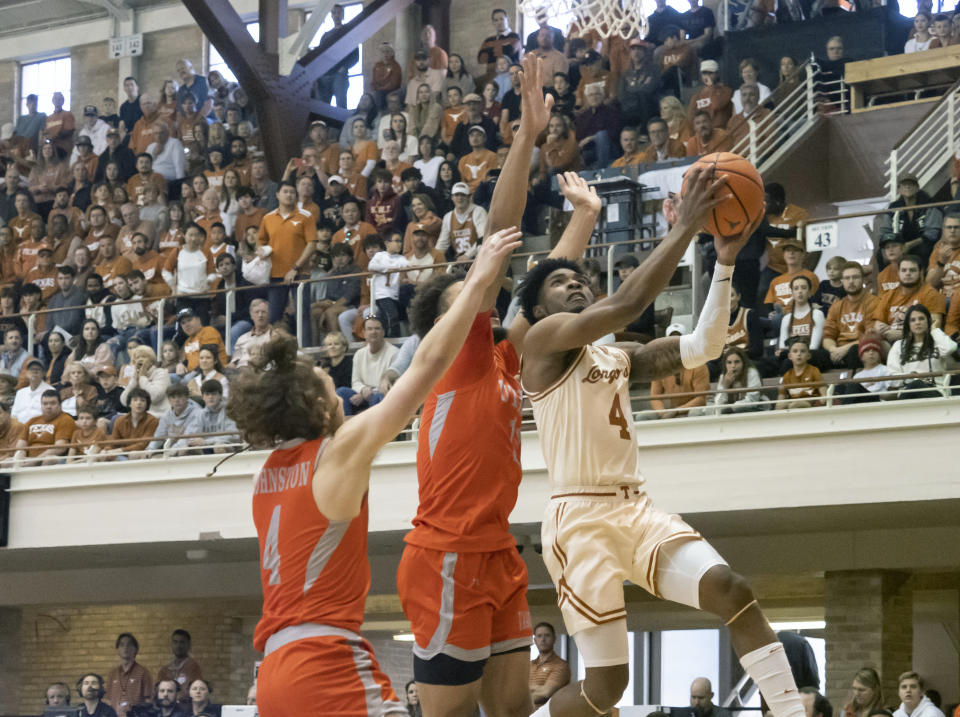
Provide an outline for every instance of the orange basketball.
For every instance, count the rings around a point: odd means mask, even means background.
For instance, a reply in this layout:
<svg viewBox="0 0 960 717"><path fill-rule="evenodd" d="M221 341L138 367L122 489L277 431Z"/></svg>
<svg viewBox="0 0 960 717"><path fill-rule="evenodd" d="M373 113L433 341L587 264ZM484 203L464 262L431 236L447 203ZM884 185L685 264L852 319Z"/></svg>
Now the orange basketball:
<svg viewBox="0 0 960 717"><path fill-rule="evenodd" d="M726 191L733 196L713 209L703 228L708 233L721 236L736 236L747 226L764 212L765 206L763 181L757 169L746 159L736 154L725 152L718 152L702 156L690 169L697 167L706 168L714 167L717 178L725 176L727 180ZM690 171L688 170L682 185L681 196L685 195Z"/></svg>

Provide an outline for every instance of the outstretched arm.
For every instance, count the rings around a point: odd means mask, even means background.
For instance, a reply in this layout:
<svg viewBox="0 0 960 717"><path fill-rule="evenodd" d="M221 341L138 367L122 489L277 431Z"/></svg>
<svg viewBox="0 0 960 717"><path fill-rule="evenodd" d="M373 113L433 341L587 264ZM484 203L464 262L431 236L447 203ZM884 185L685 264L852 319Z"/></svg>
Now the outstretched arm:
<svg viewBox="0 0 960 717"><path fill-rule="evenodd" d="M553 101L553 95L542 96L542 60L529 54L522 61L523 71L519 72L521 87L522 111L520 119L520 125L495 186L489 210L485 232L488 236L507 227L520 227L527 199L528 184L533 150L536 138L547 125ZM509 262L509 255L501 266L501 281L495 282L485 299L483 309L493 308L503 278L506 274Z"/></svg>
<svg viewBox="0 0 960 717"><path fill-rule="evenodd" d="M348 421L338 430L322 457L313 482L314 498L329 520L349 519L357 515L368 487L370 466L381 447L401 432L428 395L433 385L450 367L469 332L487 289L499 279L499 267L504 258L519 245L520 232L512 228L493 234L484 242L459 294L450 308L422 341L409 368L380 403Z"/></svg>
<svg viewBox="0 0 960 717"><path fill-rule="evenodd" d="M537 355L559 354L591 342L605 335L622 329L643 312L668 283L691 241L705 221L710 211L729 197L724 189L725 179L715 180L713 169L692 168L688 191L677 212L677 222L646 261L625 280L616 293L590 306L578 314L561 313L546 317L531 327L531 342L537 344Z"/></svg>
<svg viewBox="0 0 960 717"><path fill-rule="evenodd" d="M709 361L720 357L725 343L730 311L730 290L736 257L757 227L756 223L746 228L740 236L732 238L714 237L717 260L712 282L695 330L690 335L658 339L645 345L630 344L631 382L647 382L679 372L683 368L692 369L704 365Z"/></svg>

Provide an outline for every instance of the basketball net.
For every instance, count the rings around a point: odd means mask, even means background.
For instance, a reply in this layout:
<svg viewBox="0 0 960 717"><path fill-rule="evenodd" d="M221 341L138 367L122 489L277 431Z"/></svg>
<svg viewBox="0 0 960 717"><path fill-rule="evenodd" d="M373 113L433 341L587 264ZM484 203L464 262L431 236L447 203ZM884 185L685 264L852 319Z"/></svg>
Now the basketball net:
<svg viewBox="0 0 960 717"><path fill-rule="evenodd" d="M581 37L590 30L594 30L603 38L618 35L625 40L644 37L647 33L647 18L643 13L640 0L518 0L519 9L533 18L544 13L549 20L571 12L575 17L574 23Z"/></svg>

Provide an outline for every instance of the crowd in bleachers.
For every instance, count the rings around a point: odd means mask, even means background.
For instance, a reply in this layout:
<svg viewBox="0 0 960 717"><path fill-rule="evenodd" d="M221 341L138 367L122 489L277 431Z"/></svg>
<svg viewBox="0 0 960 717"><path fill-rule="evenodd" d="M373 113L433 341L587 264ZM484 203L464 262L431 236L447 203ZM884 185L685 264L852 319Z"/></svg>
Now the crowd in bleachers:
<svg viewBox="0 0 960 717"><path fill-rule="evenodd" d="M760 84L758 63L746 58L738 67L742 83L735 91L721 82L715 16L695 0L684 14L659 1L644 38L555 29L543 14L524 44L499 8L491 13L493 33L472 49L485 73L472 77L462 55L437 46L434 28L427 26L405 67L385 42L359 104L341 128L316 119L305 130L300 155L288 159L282 177L271 178L262 150L256 110L243 89L213 70L204 78L184 59L156 92L126 77L122 104L110 96L74 115L56 91L50 115L38 112L38 97L26 97L27 110L0 133L3 180L0 190L0 368L3 380L0 450L34 462L222 451L237 441L234 424L225 414L231 372L243 366L276 331L299 332L306 346L324 346L324 361L350 413L376 403L403 369L418 341L414 335L398 350L399 339L411 333L405 311L417 287L445 261L470 262L482 238L494 186L520 117L519 60L525 51L543 60L544 92L553 96L552 117L536 149L524 229L535 234L564 221L563 199L550 180L560 171L650 164L731 147L779 95L798 84L795 59L783 57L777 89ZM658 394L703 388L707 379L730 391L710 399L716 412L750 409L763 377L818 384L823 370L861 367L862 341L876 333L888 368L944 367L960 323L960 303L945 309L960 271L959 240L941 214L915 213L908 206L923 201L915 177L905 176L873 269L833 258L821 284L795 228L808 214L787 202L782 186L767 186L767 219L738 259L728 353L703 375L681 376L653 388ZM318 80L316 96L345 103L350 56ZM820 401L822 388L781 390L781 399ZM842 40L836 36L827 43L827 60L842 69ZM640 320L630 333L651 339L657 332L652 320ZM654 399L664 416L706 406L667 406ZM299 306L290 282L310 282ZM638 261L629 254L618 267L621 279ZM908 307L919 300L928 314L906 316ZM498 308L506 316L511 292L503 290ZM334 34L342 25L342 8L334 6ZM710 243L702 243L707 272L711 269Z"/></svg>

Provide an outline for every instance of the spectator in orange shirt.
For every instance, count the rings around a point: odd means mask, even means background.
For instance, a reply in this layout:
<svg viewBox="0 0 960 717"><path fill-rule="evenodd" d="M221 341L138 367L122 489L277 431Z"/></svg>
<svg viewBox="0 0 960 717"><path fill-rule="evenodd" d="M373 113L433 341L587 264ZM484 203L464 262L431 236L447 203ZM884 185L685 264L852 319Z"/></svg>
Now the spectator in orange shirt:
<svg viewBox="0 0 960 717"><path fill-rule="evenodd" d="M615 168L625 167L640 164L643 160L644 153L639 149L639 134L637 129L633 127L627 127L621 130L620 137L620 142L623 155L613 162L611 166Z"/></svg>
<svg viewBox="0 0 960 717"><path fill-rule="evenodd" d="M891 231L881 232L878 251L873 258L871 266L872 272L876 274L876 296L899 287L899 260L904 254L904 242L901 236ZM883 270L876 273L876 269L883 265Z"/></svg>
<svg viewBox="0 0 960 717"><path fill-rule="evenodd" d="M217 356L221 364L226 364L228 360L224 343L222 338L217 330L210 326L204 326L201 317L189 308L183 308L176 316L185 337L183 348L184 361L186 372L194 371L198 365L198 358L201 347L214 344L217 348Z"/></svg>
<svg viewBox="0 0 960 717"><path fill-rule="evenodd" d="M686 156L697 156L720 151L724 151L729 147L725 130L714 127L710 113L704 109L696 112L693 119L693 134L686 142Z"/></svg>
<svg viewBox="0 0 960 717"><path fill-rule="evenodd" d="M399 89L402 83L402 68L396 60L394 48L387 42L383 42L380 47L381 59L375 63L372 73L372 80L370 86L378 105L382 110L386 105L386 96L391 92Z"/></svg>
<svg viewBox="0 0 960 717"><path fill-rule="evenodd" d="M804 268L803 264L806 253L801 243L795 239L784 239L781 244L786 265L786 271L773 279L770 283L763 302L765 305L769 305L776 311L787 311L792 301L791 283L794 277L802 275L809 279L811 286L810 296L815 294L819 286L819 281L814 273Z"/></svg>
<svg viewBox="0 0 960 717"><path fill-rule="evenodd" d="M126 190L131 202L142 204L143 187L147 184L153 184L156 188L159 196L166 198L167 194L167 183L163 176L153 170L153 157L144 151L137 156L136 164L137 172L126 184Z"/></svg>
<svg viewBox="0 0 960 717"><path fill-rule="evenodd" d="M672 158L681 158L686 156L686 149L683 143L670 137L669 127L666 121L659 117L653 117L647 124L647 131L650 143L643 153L641 163L653 163L666 161Z"/></svg>
<svg viewBox="0 0 960 717"><path fill-rule="evenodd" d="M41 394L41 415L31 419L25 424L26 438L18 441L17 448L26 452L29 459L27 464L42 465L56 465L62 462L62 458L67 452L67 446L75 429L75 422L70 416L62 412L59 393L54 389L49 389Z"/></svg>
<svg viewBox="0 0 960 717"><path fill-rule="evenodd" d="M282 182L277 192L278 208L264 217L260 225L258 240L269 252L272 262L269 296L271 323L281 321L291 290L290 284L306 269L308 260L316 249L316 225L309 213L297 208L297 189L291 182ZM309 308L304 315L309 318ZM304 292L305 301L309 292Z"/></svg>
<svg viewBox="0 0 960 717"><path fill-rule="evenodd" d="M732 90L720 82L719 75L719 64L714 60L703 60L700 66L700 75L702 86L691 98L689 105L689 114L704 111L709 113L713 126L725 129L733 113Z"/></svg>
<svg viewBox="0 0 960 717"><path fill-rule="evenodd" d="M351 124L353 140L352 151L359 173L365 177L369 177L374 168L379 157L379 152L376 142L369 138L367 125L363 117L355 117Z"/></svg>
<svg viewBox="0 0 960 717"><path fill-rule="evenodd" d="M933 248L929 262L927 276L927 283L942 294L948 303L955 292L957 286L960 282L960 215L948 215L943 222L941 238Z"/></svg>
<svg viewBox="0 0 960 717"><path fill-rule="evenodd" d="M488 172L498 166L498 159L496 154L485 147L486 137L486 132L481 125L475 125L469 128L468 139L471 148L471 152L462 157L459 161L458 166L463 181L468 185L472 194L480 184L485 179Z"/></svg>
<svg viewBox="0 0 960 717"><path fill-rule="evenodd" d="M52 103L54 107L54 112L47 116L44 132L45 137L58 147L64 157L69 155L73 148L73 136L75 129L75 118L72 112L62 109L66 99L61 92L57 91L52 94Z"/></svg>
<svg viewBox="0 0 960 717"><path fill-rule="evenodd" d="M56 278L57 270L53 258L53 249L48 243L44 242L38 247L35 265L24 275L24 282L33 284L40 288L44 303L57 292Z"/></svg>
<svg viewBox="0 0 960 717"><path fill-rule="evenodd" d="M694 410L706 406L706 392L710 389L709 370L705 364L693 369L682 368L678 373L651 382L650 393L650 406L655 413L646 416L653 419L665 419L695 415L700 412ZM685 333L683 326L679 324L673 324L666 330L666 336L681 335ZM670 394L683 394L703 391L705 395L671 398Z"/></svg>
<svg viewBox="0 0 960 717"><path fill-rule="evenodd" d="M341 214L344 224L334 235L332 239L332 245L345 242L354 252L354 262L364 271L368 263L368 258L364 252L362 246L363 239L370 235L377 233L375 227L368 222L362 220L359 202L349 199L341 208Z"/></svg>
<svg viewBox="0 0 960 717"><path fill-rule="evenodd" d="M459 86L452 86L447 89L446 97L447 101L447 108L443 111L441 119L441 143L448 145L452 142L454 133L458 125L467 121L467 109L464 105L462 91Z"/></svg>
<svg viewBox="0 0 960 717"><path fill-rule="evenodd" d="M903 338L903 321L907 310L914 304L923 304L931 315L932 321L931 328L940 328L943 324L944 316L946 312L946 303L944 297L929 285L923 283L923 277L921 261L918 257L911 255L904 255L898 263L900 284L897 288L880 295L873 316L875 321L874 330L891 343Z"/></svg>
<svg viewBox="0 0 960 717"><path fill-rule="evenodd" d="M808 363L810 356L809 346L803 339L798 337L793 340L789 348L788 357L792 364L792 368L787 371L781 379L776 409L804 408L822 405L822 401L818 399L824 395L824 387L815 385L805 386L795 384L817 384L823 380L820 371Z"/></svg>

